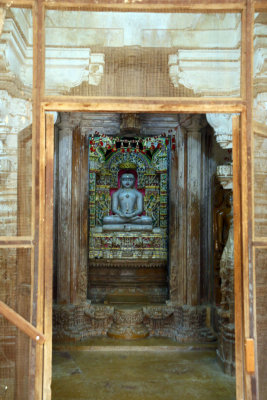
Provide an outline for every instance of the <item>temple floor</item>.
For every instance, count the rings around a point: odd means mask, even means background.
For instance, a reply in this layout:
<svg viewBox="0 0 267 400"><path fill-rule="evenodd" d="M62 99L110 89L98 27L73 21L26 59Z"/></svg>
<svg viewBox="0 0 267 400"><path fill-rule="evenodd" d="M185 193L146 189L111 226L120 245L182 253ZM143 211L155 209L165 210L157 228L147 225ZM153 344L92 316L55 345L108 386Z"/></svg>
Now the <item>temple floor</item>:
<svg viewBox="0 0 267 400"><path fill-rule="evenodd" d="M216 348L214 344L190 345L181 345L169 339L161 338L151 338L134 341L118 340L106 338L93 338L86 341L68 345L54 344L53 360L52 400L107 400L162 400L235 400L235 379L224 374L219 365L216 358Z"/></svg>

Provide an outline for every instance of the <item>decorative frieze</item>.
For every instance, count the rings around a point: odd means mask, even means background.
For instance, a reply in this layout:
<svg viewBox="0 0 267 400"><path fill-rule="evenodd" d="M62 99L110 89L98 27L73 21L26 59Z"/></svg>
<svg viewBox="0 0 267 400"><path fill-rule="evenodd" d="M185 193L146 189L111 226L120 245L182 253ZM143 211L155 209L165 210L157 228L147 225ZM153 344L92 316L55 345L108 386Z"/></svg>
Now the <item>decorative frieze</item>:
<svg viewBox="0 0 267 400"><path fill-rule="evenodd" d="M80 340L92 336L106 336L108 332L111 337L130 338L143 337L147 335L169 337L176 340L181 343L188 342L203 342L210 341L215 339L211 332L206 326L206 307L192 307L186 306L180 307L173 304L152 305L131 307L124 307L100 304L92 304L88 301L79 305L54 305L53 310L53 325L54 329L53 334L57 340Z"/></svg>

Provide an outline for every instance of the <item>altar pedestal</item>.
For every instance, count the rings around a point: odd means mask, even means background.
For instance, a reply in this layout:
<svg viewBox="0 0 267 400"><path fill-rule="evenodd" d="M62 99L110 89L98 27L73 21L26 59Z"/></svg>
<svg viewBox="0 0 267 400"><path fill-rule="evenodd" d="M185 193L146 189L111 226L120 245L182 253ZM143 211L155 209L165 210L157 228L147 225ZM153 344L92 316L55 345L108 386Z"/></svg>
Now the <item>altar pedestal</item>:
<svg viewBox="0 0 267 400"><path fill-rule="evenodd" d="M121 305L116 307L114 311L114 321L107 333L109 337L120 339L125 339L129 340L136 339L146 338L149 334L148 330L143 323L144 317L143 307L134 305L124 305L126 306Z"/></svg>

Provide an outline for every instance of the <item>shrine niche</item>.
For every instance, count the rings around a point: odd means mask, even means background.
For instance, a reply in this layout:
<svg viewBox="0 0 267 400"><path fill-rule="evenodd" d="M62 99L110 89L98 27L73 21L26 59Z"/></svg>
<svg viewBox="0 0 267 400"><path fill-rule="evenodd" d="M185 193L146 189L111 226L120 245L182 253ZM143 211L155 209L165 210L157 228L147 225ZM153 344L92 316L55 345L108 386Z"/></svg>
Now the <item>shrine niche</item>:
<svg viewBox="0 0 267 400"><path fill-rule="evenodd" d="M89 270L88 278L89 298L96 302L111 299L113 295L120 296L137 301L139 297L144 301L161 302L166 300L167 296L168 223L168 165L169 139L164 136L155 138L127 137L111 137L98 135L89 138L90 145L89 160Z"/></svg>
<svg viewBox="0 0 267 400"><path fill-rule="evenodd" d="M172 114L66 113L60 113L56 126L55 157L54 296L54 334L57 339L78 340L91 336L105 336L129 338L152 336L168 336L180 342L202 342L219 339L218 357L222 360L226 372L233 373L234 369L233 349L234 341L232 317L233 313L232 292L232 279L228 286L225 273L231 278L232 264L231 256L232 246L226 236L221 234L219 226L215 229L214 222L221 213L221 194L226 201L226 194L223 190L228 189L231 169L230 131L227 137L227 146L222 148L223 137L216 130L221 124L214 123L215 115L208 126L206 115ZM231 332L231 343L226 342ZM229 121L228 114L223 120ZM214 179L217 173L219 181Z"/></svg>

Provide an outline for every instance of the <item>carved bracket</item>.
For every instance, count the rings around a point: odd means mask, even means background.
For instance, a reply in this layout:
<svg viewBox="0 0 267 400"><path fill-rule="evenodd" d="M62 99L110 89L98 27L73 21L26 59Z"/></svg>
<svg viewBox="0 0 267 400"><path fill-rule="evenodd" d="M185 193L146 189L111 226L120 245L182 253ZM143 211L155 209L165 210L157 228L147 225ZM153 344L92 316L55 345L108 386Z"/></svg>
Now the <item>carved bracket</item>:
<svg viewBox="0 0 267 400"><path fill-rule="evenodd" d="M238 114L223 114L211 113L207 113L206 116L208 122L212 127L214 129L216 140L220 146L224 149L232 149L232 116Z"/></svg>

